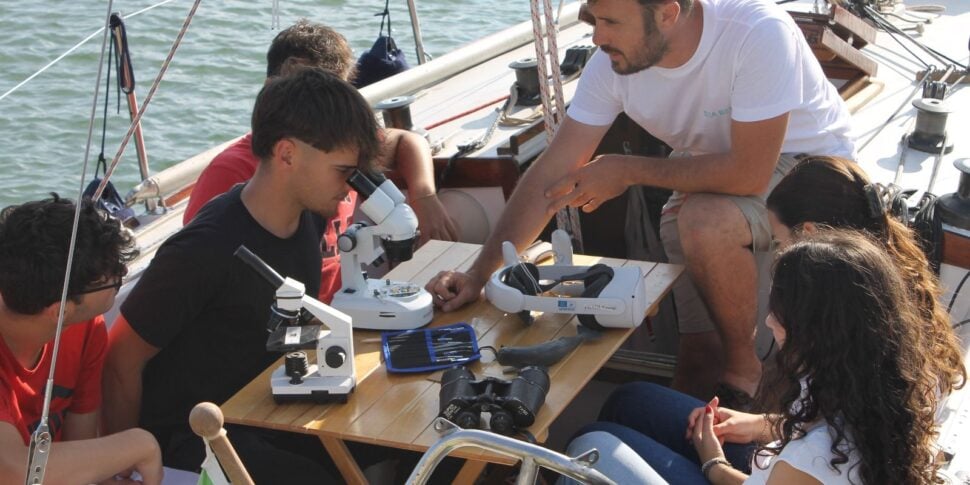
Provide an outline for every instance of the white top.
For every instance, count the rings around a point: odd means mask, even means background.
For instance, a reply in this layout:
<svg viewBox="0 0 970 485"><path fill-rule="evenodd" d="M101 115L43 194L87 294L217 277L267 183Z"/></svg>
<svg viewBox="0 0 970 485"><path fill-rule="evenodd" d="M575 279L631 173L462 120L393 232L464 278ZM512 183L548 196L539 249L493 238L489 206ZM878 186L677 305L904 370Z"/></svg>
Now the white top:
<svg viewBox="0 0 970 485"><path fill-rule="evenodd" d="M703 10L703 32L695 54L682 66L671 69L654 66L633 74L619 75L612 70L608 56L597 50L584 70L568 113L571 118L588 125L601 126L611 124L618 114L625 111L634 121L677 151L698 155L727 152L730 148L730 119L747 122L769 119L790 111L790 118L782 152L838 155L853 158L856 150L849 136L850 116L835 88L826 78L800 30L789 14L776 5L762 0L699 0Z"/></svg>
<svg viewBox="0 0 970 485"><path fill-rule="evenodd" d="M832 468L831 461L834 456L830 450L833 442L829 427L823 423L812 428L801 438L790 441L777 456L756 455L752 461L752 473L744 483L750 485L766 483L774 465L780 460L826 484L855 484L862 483L858 474L859 452L845 440L839 446L848 455L848 462L840 465L838 471Z"/></svg>

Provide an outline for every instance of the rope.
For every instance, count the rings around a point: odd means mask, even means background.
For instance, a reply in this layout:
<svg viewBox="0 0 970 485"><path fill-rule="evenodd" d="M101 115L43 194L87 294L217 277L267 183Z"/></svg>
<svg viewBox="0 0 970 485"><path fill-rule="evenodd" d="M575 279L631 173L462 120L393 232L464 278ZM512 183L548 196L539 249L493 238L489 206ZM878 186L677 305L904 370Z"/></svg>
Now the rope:
<svg viewBox="0 0 970 485"><path fill-rule="evenodd" d="M556 124L552 109L548 83L547 62L545 39L543 32L542 17L540 16L538 0L531 0L530 5L533 27L534 41L539 79L539 85L544 119L545 117L545 130L547 138L547 142L551 142L555 133Z"/></svg>
<svg viewBox="0 0 970 485"><path fill-rule="evenodd" d="M555 104L556 112L552 114L556 120L556 129L558 127L563 118L565 106L562 86L563 82L559 63L558 54L559 51L557 42L558 30L558 25L553 19L553 12L551 0L544 0L544 5L543 9L545 17L546 32L549 52L551 59L549 59L555 96Z"/></svg>
<svg viewBox="0 0 970 485"><path fill-rule="evenodd" d="M129 140L136 129L143 115L148 107L184 36L196 12L201 0L195 0L192 7L183 24L144 101L135 117L131 121L129 128L123 139L115 156L105 175L93 196L93 200L99 200L123 153Z"/></svg>
<svg viewBox="0 0 970 485"><path fill-rule="evenodd" d="M60 348L59 344L63 329L68 291L75 252L81 205L81 194L83 193L97 108L103 66L108 37L108 23L114 0L109 0L104 25L101 30L103 34L98 70L89 122L85 153L75 207L64 278L52 351L50 368L46 384L41 419L30 440L25 483L43 483L49 449L52 440L48 426L50 406L52 398L54 375Z"/></svg>
<svg viewBox="0 0 970 485"><path fill-rule="evenodd" d="M509 97L501 107L496 109L497 112L496 117L482 136L477 139L465 144L456 145L457 150L455 154L450 157L437 182L439 186L443 184L452 170L457 159L483 148L492 136L499 125L503 115L511 105L512 98Z"/></svg>
<svg viewBox="0 0 970 485"><path fill-rule="evenodd" d="M58 62L69 55L106 29L103 26L91 34L86 37L30 76L0 95L0 101L44 72ZM175 0L164 0L160 2L123 17L125 19L131 18Z"/></svg>
<svg viewBox="0 0 970 485"><path fill-rule="evenodd" d="M537 64L539 75L539 83L547 144L551 145L552 140L559 125L559 121L563 119L565 106L562 91L562 80L558 62L557 27L552 18L552 11L551 0L543 0L543 15L540 16L538 0L531 0L530 4L534 35ZM578 211L573 207L568 207L557 212L556 217L557 226L569 233L578 251L583 252L582 235ZM548 85L550 77L547 71L548 62L552 71L553 88L555 99L551 99ZM555 101L555 110L552 108ZM543 18L545 23L543 30Z"/></svg>

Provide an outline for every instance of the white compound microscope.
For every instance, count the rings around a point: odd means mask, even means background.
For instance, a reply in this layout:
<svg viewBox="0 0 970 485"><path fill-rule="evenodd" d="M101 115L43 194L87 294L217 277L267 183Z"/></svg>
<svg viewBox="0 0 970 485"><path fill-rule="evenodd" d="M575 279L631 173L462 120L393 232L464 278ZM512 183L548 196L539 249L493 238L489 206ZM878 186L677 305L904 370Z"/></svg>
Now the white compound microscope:
<svg viewBox="0 0 970 485"><path fill-rule="evenodd" d="M272 394L276 402L298 401L331 402L345 402L356 385L352 322L349 316L305 294L305 284L288 277L284 278L244 246L240 246L234 254L253 269L277 289L268 328L270 332L266 350L286 352L283 364L272 373L271 380ZM316 364L309 364L305 350L316 349Z"/></svg>
<svg viewBox="0 0 970 485"><path fill-rule="evenodd" d="M413 255L414 241L417 235L418 221L414 212L405 202L405 197L391 181L379 174L357 170L348 179L347 183L358 192L361 199L360 210L375 224L353 223L338 237L342 286L332 300L331 306L351 316L355 328L382 330L414 329L428 324L433 318L433 297L422 287L413 283L367 278L362 271L362 265L370 265L385 255L391 263L409 260Z"/></svg>

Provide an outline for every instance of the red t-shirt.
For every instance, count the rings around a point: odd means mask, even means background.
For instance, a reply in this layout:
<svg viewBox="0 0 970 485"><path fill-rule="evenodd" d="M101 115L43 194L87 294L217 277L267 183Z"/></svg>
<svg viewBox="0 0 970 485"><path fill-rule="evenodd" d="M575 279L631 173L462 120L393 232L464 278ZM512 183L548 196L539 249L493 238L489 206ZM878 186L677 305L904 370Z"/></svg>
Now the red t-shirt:
<svg viewBox="0 0 970 485"><path fill-rule="evenodd" d="M84 414L96 411L101 405L101 374L106 351L107 333L103 317L99 316L92 320L67 326L63 329L55 374L48 423L55 441L60 441L66 413ZM26 369L17 361L4 340L0 337L0 420L14 425L20 433L26 445L39 423L42 412L46 384L49 375L52 356L53 341L44 346L38 363L33 369Z"/></svg>
<svg viewBox="0 0 970 485"><path fill-rule="evenodd" d="M202 207L210 200L226 192L234 185L248 181L254 174L259 163L252 151L252 134L249 133L214 157L200 175L193 189L186 209L183 216L183 224L188 224ZM321 241L322 262L319 300L328 304L332 301L333 296L341 287L339 254L336 244L338 236L352 221L357 192L351 191L346 199L338 205L336 215L329 220Z"/></svg>

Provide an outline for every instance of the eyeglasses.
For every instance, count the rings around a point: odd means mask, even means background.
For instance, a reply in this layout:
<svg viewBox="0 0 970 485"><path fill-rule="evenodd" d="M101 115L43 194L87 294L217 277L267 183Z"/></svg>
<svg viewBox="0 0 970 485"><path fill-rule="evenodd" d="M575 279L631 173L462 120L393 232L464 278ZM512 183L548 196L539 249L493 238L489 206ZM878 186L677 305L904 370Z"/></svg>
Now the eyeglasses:
<svg viewBox="0 0 970 485"><path fill-rule="evenodd" d="M113 283L107 284L91 288L84 289L76 294L79 295L93 293L109 289L114 289L115 291L119 291L123 283L123 279L119 275Z"/></svg>

